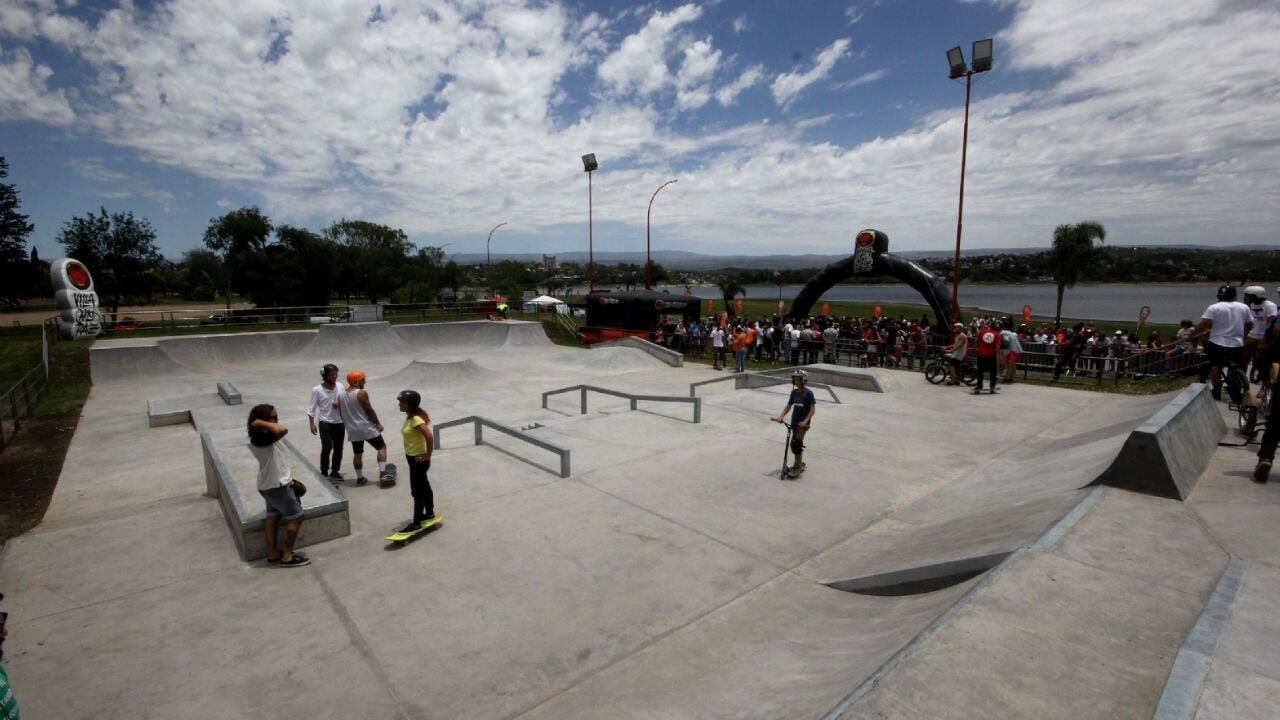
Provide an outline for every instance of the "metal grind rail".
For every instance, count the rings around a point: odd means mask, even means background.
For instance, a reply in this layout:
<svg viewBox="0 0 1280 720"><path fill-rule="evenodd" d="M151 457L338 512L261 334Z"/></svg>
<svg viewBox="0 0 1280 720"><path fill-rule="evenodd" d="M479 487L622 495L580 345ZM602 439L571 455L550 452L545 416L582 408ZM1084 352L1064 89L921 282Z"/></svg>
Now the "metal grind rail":
<svg viewBox="0 0 1280 720"><path fill-rule="evenodd" d="M698 387L721 382L735 381L735 390L744 388L753 389L757 387L790 384L790 377L780 377L763 373L753 373L747 372L690 383L689 394L691 398L695 398ZM815 388L827 390L835 404L843 404L831 385L818 382L806 382L806 387L811 389ZM753 387L752 383L763 383Z"/></svg>
<svg viewBox="0 0 1280 720"><path fill-rule="evenodd" d="M630 400L630 410L636 410L639 401L658 402L689 403L693 405L693 418L692 422L696 424L701 422L701 398L695 397L666 396L654 395L638 395L591 385L582 384L549 391L542 393L542 408L547 409L549 396L576 391L580 391L580 414L586 414L588 410L588 404L587 400L588 392L594 392Z"/></svg>
<svg viewBox="0 0 1280 720"><path fill-rule="evenodd" d="M446 428L468 424L472 424L474 428L474 443L478 445L483 444L483 428L487 427L558 455L560 462L560 477L565 478L570 477L570 450L555 444L530 435L482 416L469 416L433 425L434 444L437 449L441 447L441 431Z"/></svg>

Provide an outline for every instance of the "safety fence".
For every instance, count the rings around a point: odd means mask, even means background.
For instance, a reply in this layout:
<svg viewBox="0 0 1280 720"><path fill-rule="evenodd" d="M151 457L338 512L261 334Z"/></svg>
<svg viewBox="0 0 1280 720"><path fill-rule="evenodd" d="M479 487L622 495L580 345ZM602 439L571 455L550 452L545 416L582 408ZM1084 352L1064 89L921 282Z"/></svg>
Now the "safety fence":
<svg viewBox="0 0 1280 720"><path fill-rule="evenodd" d="M0 398L0 453L6 449L14 437L21 429L24 422L32 417L43 393L49 388L49 371L48 332L42 337L42 361L22 375Z"/></svg>

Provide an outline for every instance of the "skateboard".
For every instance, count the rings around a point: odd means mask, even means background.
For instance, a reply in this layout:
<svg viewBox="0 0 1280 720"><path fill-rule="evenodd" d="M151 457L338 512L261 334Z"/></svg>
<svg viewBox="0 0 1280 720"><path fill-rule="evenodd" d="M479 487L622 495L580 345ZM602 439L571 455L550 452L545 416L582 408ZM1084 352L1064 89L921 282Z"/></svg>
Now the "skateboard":
<svg viewBox="0 0 1280 720"><path fill-rule="evenodd" d="M423 522L421 526L416 530L408 532L396 532L386 537L386 540L401 546L419 536L442 526L443 516L438 514L431 519Z"/></svg>
<svg viewBox="0 0 1280 720"><path fill-rule="evenodd" d="M388 462L385 467L385 472L380 475L378 484L380 488L388 488L393 487L396 483L397 469L395 464Z"/></svg>

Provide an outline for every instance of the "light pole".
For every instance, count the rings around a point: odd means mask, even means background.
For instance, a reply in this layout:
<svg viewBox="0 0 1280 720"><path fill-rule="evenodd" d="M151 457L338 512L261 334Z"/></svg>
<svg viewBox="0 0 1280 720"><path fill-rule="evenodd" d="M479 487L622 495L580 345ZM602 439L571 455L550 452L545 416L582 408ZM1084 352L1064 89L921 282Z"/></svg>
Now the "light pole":
<svg viewBox="0 0 1280 720"><path fill-rule="evenodd" d="M486 242L486 264L487 266L491 265L491 258L489 250L490 242L494 232L497 229L507 224L505 221L493 227L489 232Z"/></svg>
<svg viewBox="0 0 1280 720"><path fill-rule="evenodd" d="M659 192L664 188L676 182L678 179L672 179L659 186L654 192L650 199L646 216L646 289L652 289L652 263L650 255L650 221L652 205L654 200Z"/></svg>
<svg viewBox="0 0 1280 720"><path fill-rule="evenodd" d="M972 46L973 54L972 68L966 65L961 48L957 46L947 51L947 57L950 68L950 78L954 80L963 77L966 82L966 92L962 146L962 165L961 169L955 255L954 260L954 276L952 296L952 323L957 322L959 318L958 287L960 283L961 260L960 253L961 243L965 177L967 158L967 143L972 77L976 74L988 71L992 68L993 39L974 41Z"/></svg>
<svg viewBox="0 0 1280 720"><path fill-rule="evenodd" d="M587 154L582 156L584 170L588 175L588 179L589 237L589 257L587 273L589 294L594 289L593 231L592 204L592 173L599 167L594 154Z"/></svg>

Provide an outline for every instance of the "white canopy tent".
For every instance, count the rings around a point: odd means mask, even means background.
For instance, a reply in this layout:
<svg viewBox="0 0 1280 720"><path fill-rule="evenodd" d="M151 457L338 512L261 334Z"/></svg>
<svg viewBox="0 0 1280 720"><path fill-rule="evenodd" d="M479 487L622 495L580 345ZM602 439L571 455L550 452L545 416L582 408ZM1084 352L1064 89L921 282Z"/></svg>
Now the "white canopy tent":
<svg viewBox="0 0 1280 720"><path fill-rule="evenodd" d="M524 300L522 308L524 312L557 312L566 314L570 311L568 305L562 300L547 295L543 295L530 300Z"/></svg>

